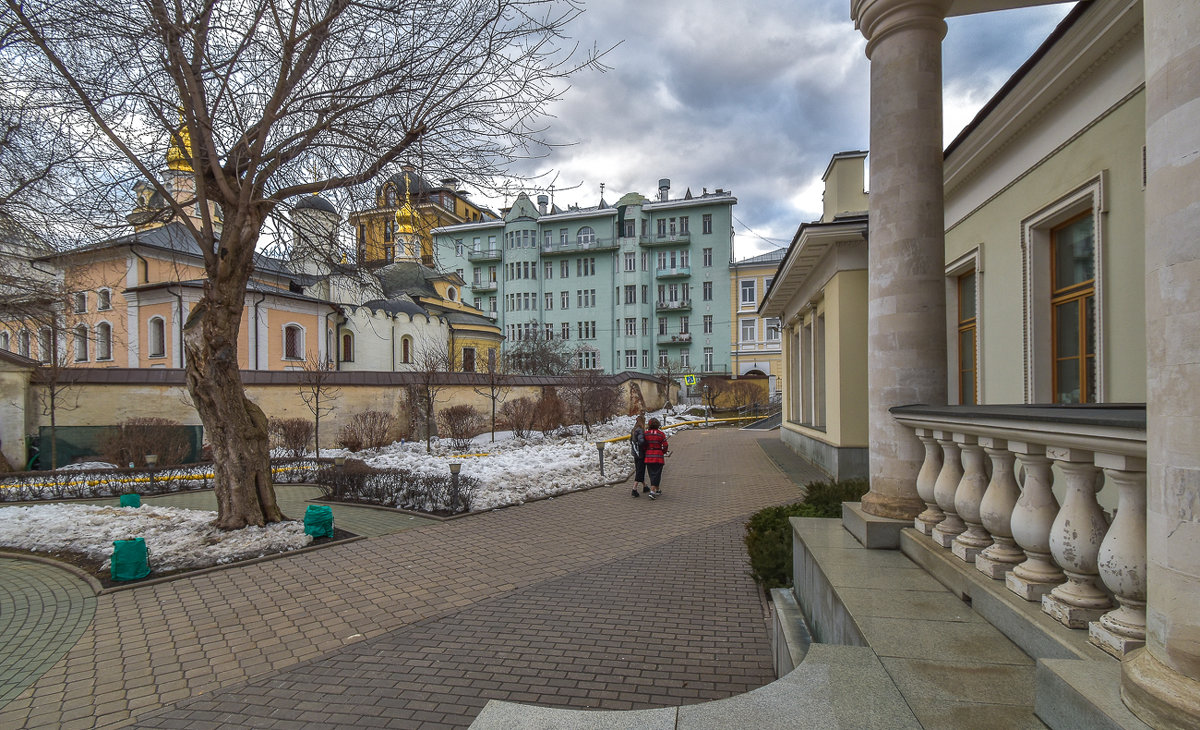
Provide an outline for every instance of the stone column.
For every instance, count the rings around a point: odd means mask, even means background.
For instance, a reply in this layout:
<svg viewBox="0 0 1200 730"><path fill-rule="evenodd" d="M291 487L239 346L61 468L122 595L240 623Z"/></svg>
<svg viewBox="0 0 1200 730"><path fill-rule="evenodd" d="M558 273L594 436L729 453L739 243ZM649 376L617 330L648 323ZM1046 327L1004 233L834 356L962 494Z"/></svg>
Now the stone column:
<svg viewBox="0 0 1200 730"><path fill-rule="evenodd" d="M1130 654L1123 662L1122 696L1127 705L1148 724L1161 728L1192 727L1200 713L1200 550L1200 400L1195 393L1200 380L1200 338L1195 336L1200 307L1200 140L1200 2L1193 0L1145 0L1147 163L1148 180L1145 192L1147 383L1147 541L1148 563L1147 646Z"/></svg>
<svg viewBox="0 0 1200 730"><path fill-rule="evenodd" d="M925 450L912 431L893 420L888 408L906 404L946 404L947 394L945 316L941 42L947 29L943 18L951 0L853 0L852 16L868 41L866 51L870 63L870 141L868 365L870 492L863 498L863 511L880 517L911 520L926 507L914 488Z"/></svg>

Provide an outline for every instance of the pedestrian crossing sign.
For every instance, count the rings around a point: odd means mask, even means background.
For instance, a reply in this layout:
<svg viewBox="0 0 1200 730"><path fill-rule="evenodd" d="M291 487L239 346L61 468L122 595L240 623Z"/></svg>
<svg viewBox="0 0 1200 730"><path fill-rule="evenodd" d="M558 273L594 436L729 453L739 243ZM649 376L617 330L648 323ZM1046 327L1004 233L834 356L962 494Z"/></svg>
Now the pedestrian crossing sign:
<svg viewBox="0 0 1200 730"><path fill-rule="evenodd" d="M683 381L686 386L692 386L696 385L697 379L695 374L689 374L684 376Z"/></svg>

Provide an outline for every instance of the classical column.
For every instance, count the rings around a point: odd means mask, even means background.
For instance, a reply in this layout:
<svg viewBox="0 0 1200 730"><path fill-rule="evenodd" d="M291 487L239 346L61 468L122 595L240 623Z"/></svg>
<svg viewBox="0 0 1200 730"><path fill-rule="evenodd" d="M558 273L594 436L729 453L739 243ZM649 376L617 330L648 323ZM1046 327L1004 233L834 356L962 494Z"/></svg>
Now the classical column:
<svg viewBox="0 0 1200 730"><path fill-rule="evenodd" d="M1003 579L1006 572L1010 570L1025 559L1023 551L1018 548L1013 538L1011 525L1013 512L1020 495L1020 489L1016 480L1014 466L1015 456L1008 449L1005 439L985 437L979 439L992 463L992 475L980 507L981 523L993 537L993 544L982 551L975 559L976 569L994 579Z"/></svg>
<svg viewBox="0 0 1200 730"><path fill-rule="evenodd" d="M867 40L866 52L870 62L870 233L868 261L868 393L870 492L863 498L863 511L881 517L911 520L926 507L916 491L916 478L924 460L924 449L910 429L894 421L887 409L901 404L946 404L947 382L945 320L941 41L947 29L943 18L951 0L854 0L851 13Z"/></svg>
<svg viewBox="0 0 1200 730"><path fill-rule="evenodd" d="M1155 728L1193 727L1200 712L1200 547L1200 368L1200 339L1195 336L1200 306L1200 146L1200 4L1192 0L1145 0L1147 175L1145 206L1147 385L1147 541L1148 561L1147 646L1130 654L1123 662L1122 697L1133 712Z"/></svg>
<svg viewBox="0 0 1200 730"><path fill-rule="evenodd" d="M1066 490L1063 503L1053 523L1050 534L1051 553L1068 578L1042 599L1042 610L1069 628L1086 628L1089 622L1096 620L1113 605L1100 584L1098 558L1101 544L1108 528L1104 513L1095 496L1104 482L1100 472L1094 465L1092 451L1053 447L1046 452L1062 469Z"/></svg>
<svg viewBox="0 0 1200 730"><path fill-rule="evenodd" d="M976 437L967 434L957 433L953 436L960 446L963 469L963 476L955 493L954 501L955 511L965 524L965 530L954 538L951 548L954 555L965 562L973 563L980 551L992 544L991 536L983 528L980 516L980 507L988 485L988 480L984 466L984 452Z"/></svg>
<svg viewBox="0 0 1200 730"><path fill-rule="evenodd" d="M925 510L914 519L914 527L924 535L931 535L934 527L945 519L945 515L937 505L935 494L935 485L943 464L942 449L934 437L932 429L920 428L915 431L925 450L925 458L917 478L917 488L918 494L926 506Z"/></svg>
<svg viewBox="0 0 1200 730"><path fill-rule="evenodd" d="M1028 601L1038 601L1065 578L1063 574L1050 558L1050 530L1060 507L1052 491L1052 474L1045 447L1031 443L1010 442L1009 447L1018 457L1025 471L1021 494L1012 514L1011 529L1015 542L1025 551L1026 559L1005 575L1006 585L1008 589Z"/></svg>
<svg viewBox="0 0 1200 730"><path fill-rule="evenodd" d="M935 500L944 515L944 519L934 526L931 536L936 542L944 547L950 547L954 539L965 530L965 525L955 510L954 503L955 494L963 475L960 449L953 439L953 433L935 430L934 434L943 451L942 467L935 482L934 491Z"/></svg>

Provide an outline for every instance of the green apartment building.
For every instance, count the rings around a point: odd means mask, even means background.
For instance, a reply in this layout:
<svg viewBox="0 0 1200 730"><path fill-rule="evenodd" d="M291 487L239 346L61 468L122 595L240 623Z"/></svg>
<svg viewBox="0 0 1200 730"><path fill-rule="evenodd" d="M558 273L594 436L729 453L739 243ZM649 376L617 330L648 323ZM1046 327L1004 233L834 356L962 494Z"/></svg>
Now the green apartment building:
<svg viewBox="0 0 1200 730"><path fill-rule="evenodd" d="M661 179L656 200L630 192L611 205L602 200L597 207L560 209L541 194L536 204L523 192L500 219L445 226L434 231L436 254L442 270L457 270L465 281L463 299L495 317L508 343L536 336L567 340L577 348L576 367L614 372L629 370L652 372L670 361L682 364L684 371L698 374L729 371L731 333L729 264L733 253L732 209L737 199L726 190L670 198L670 180Z"/></svg>

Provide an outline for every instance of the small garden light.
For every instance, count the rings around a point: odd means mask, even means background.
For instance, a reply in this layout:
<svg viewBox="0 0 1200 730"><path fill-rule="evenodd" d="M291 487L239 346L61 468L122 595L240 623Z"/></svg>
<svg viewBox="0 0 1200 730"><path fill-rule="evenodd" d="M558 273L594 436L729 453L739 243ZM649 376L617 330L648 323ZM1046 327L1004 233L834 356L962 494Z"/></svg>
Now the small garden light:
<svg viewBox="0 0 1200 730"><path fill-rule="evenodd" d="M600 472L601 476L604 476L604 452L605 442L599 440L596 444L598 450L599 458L599 462Z"/></svg>
<svg viewBox="0 0 1200 730"><path fill-rule="evenodd" d="M346 456L333 456L333 462L336 467L340 468L344 466L346 461Z"/></svg>
<svg viewBox="0 0 1200 730"><path fill-rule="evenodd" d="M152 468L156 466L158 459L158 454L146 454L144 457L146 465Z"/></svg>

